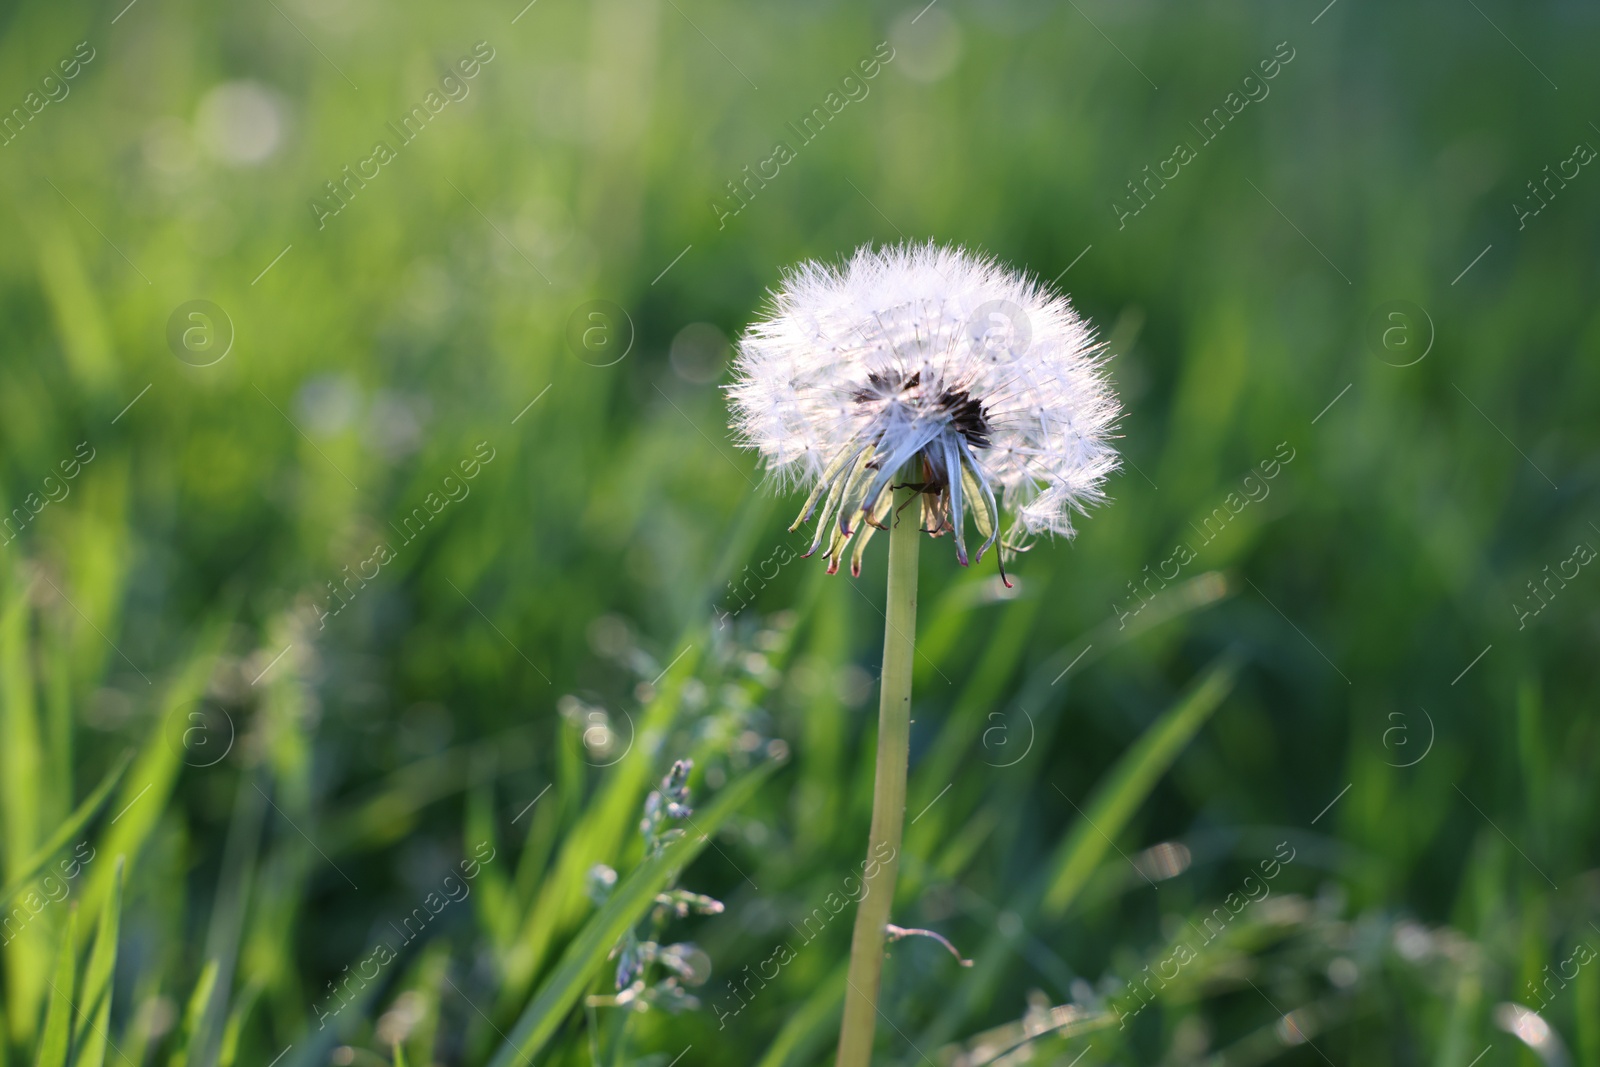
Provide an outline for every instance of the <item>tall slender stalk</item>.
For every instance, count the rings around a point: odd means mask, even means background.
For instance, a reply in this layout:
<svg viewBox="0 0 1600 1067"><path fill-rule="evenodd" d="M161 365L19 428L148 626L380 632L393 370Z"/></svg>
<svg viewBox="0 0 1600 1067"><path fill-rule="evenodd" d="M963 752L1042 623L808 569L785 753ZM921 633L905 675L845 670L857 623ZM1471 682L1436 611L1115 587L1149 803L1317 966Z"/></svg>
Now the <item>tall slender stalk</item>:
<svg viewBox="0 0 1600 1067"><path fill-rule="evenodd" d="M854 927L837 1067L868 1067L872 1055L883 951L898 872L906 795L916 606L920 516L915 491L909 491L906 513L892 513L889 555L885 638L881 682L874 800L866 870L877 869L865 882Z"/></svg>

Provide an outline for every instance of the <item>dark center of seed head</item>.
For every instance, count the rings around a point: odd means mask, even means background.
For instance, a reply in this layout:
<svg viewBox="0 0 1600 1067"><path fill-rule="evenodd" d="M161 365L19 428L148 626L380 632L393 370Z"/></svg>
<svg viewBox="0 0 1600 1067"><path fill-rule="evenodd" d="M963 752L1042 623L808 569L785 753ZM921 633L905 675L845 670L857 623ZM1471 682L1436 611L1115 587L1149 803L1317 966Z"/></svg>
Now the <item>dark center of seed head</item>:
<svg viewBox="0 0 1600 1067"><path fill-rule="evenodd" d="M966 390L947 388L934 396L918 398L933 410L946 413L950 417L952 427L963 436L970 447L982 448L989 447L991 428L982 403ZM853 399L861 403L897 399L921 386L921 370L906 377L898 369L884 372L873 372L868 375L867 385L851 394Z"/></svg>

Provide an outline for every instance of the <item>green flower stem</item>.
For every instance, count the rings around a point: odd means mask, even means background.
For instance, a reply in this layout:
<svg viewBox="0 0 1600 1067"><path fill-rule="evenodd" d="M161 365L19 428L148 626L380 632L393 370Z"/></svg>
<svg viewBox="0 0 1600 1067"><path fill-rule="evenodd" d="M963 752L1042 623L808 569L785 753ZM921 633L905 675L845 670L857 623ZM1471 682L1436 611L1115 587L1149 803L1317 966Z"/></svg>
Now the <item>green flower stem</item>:
<svg viewBox="0 0 1600 1067"><path fill-rule="evenodd" d="M865 886L854 925L837 1067L868 1067L871 1061L885 940L898 872L906 796L915 626L920 514L914 491L908 491L906 512L892 512L888 569L886 627L881 682L874 800L866 871L877 871L864 879Z"/></svg>

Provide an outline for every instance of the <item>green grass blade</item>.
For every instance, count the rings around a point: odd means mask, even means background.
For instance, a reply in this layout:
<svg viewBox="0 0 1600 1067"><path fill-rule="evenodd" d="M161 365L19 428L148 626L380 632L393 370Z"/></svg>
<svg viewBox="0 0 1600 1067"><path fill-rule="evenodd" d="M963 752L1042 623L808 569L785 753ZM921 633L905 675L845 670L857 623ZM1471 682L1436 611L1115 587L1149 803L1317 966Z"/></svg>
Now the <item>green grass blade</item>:
<svg viewBox="0 0 1600 1067"><path fill-rule="evenodd" d="M97 932L85 974L84 989L74 1036L74 1067L103 1067L107 1042L120 921L120 905L125 862L120 855L116 862L110 897L100 914Z"/></svg>
<svg viewBox="0 0 1600 1067"><path fill-rule="evenodd" d="M1444 1017L1444 1035L1433 1061L1435 1067L1465 1067L1474 1054L1472 1048L1477 1036L1474 1025L1480 1013L1483 990L1481 977L1475 966L1458 968L1448 1013ZM1580 1057L1580 1062L1586 1067L1594 1067L1594 1060Z"/></svg>
<svg viewBox="0 0 1600 1067"><path fill-rule="evenodd" d="M39 730L35 694L36 681L30 637L30 597L12 592L10 605L0 616L0 743L0 812L3 816L4 858L11 879L18 877L11 867L19 865L36 844L40 821L40 799L43 792L46 761Z"/></svg>
<svg viewBox="0 0 1600 1067"><path fill-rule="evenodd" d="M942 1049L938 1054L942 1062L956 1061L967 1067L982 1067L1005 1059L1009 1062L1028 1062L1017 1054L1032 1043L1046 1037L1074 1038L1111 1028L1118 1018L1110 1012L1097 1012L1071 1005L1063 1005L1049 1009L1042 1019L1008 1023L976 1035L964 1042L963 1047Z"/></svg>
<svg viewBox="0 0 1600 1067"><path fill-rule="evenodd" d="M225 1025L217 1062L219 1067L232 1067L237 1059L241 1037L264 985L258 981L253 981L248 984L239 997L238 1004L230 1012Z"/></svg>
<svg viewBox="0 0 1600 1067"><path fill-rule="evenodd" d="M132 757L131 751L120 758L93 793L83 801L73 813L40 848L21 864L10 880L0 891L0 908L11 901L46 864L54 854L80 833L83 827L100 810L125 771Z"/></svg>
<svg viewBox="0 0 1600 1067"><path fill-rule="evenodd" d="M15 881L38 843L46 817L46 788L59 786L47 777L47 755L41 740L36 695L35 648L30 636L34 613L26 590L8 591L9 606L0 615L0 854L7 877ZM46 980L50 966L51 944L47 928L37 926L9 939L5 956L5 993L10 1020L10 1037L26 1047L35 1037L41 1006L49 997Z"/></svg>
<svg viewBox="0 0 1600 1067"><path fill-rule="evenodd" d="M812 856L827 847L838 828L842 810L849 798L849 790L839 784L849 780L849 742L851 718L835 685L817 685L809 695L799 721L801 733L796 745L805 758L796 761L795 803L813 815L796 826L795 853ZM832 594L818 598L807 641L806 655L819 663L841 663L849 657L853 606L841 598L854 595L840 588Z"/></svg>
<svg viewBox="0 0 1600 1067"><path fill-rule="evenodd" d="M794 1067L815 1061L818 1055L836 1036L842 1010L848 970L847 965L841 963L826 979L822 981L790 1017L758 1063L757 1067Z"/></svg>
<svg viewBox="0 0 1600 1067"><path fill-rule="evenodd" d="M184 714L192 703L203 695L221 644L227 632L225 624L215 621L204 631L195 648L165 690L159 704L159 712L116 797L117 817L103 832L100 846L107 854L125 856L130 871L137 865L139 854L168 807L169 796L181 769L180 751L170 742L175 733L181 733ZM110 897L112 869L97 864L88 869L81 897L86 919L97 917L99 907Z"/></svg>
<svg viewBox="0 0 1600 1067"><path fill-rule="evenodd" d="M186 1067L193 1049L194 1039L206 1014L217 983L218 963L214 959L207 962L189 1000L176 1047L169 1062L169 1067Z"/></svg>
<svg viewBox="0 0 1600 1067"><path fill-rule="evenodd" d="M164 1034L158 1006L165 1002L158 1000L161 988L161 975L155 966L147 966L145 970L135 978L129 999L130 1009L124 1012L124 1021L117 1040L112 1046L117 1053L114 1067L126 1067L130 1064L143 1066L147 1061L147 1055Z"/></svg>
<svg viewBox="0 0 1600 1067"><path fill-rule="evenodd" d="M75 904L70 910L67 924L63 931L53 973L43 1033L34 1067L65 1067L71 1036L72 1001L74 990L75 968L74 946L77 908Z"/></svg>
<svg viewBox="0 0 1600 1067"><path fill-rule="evenodd" d="M727 817L744 806L779 763L770 762L750 772L725 789L694 821L694 832L670 844L657 856L646 858L613 893L607 903L580 929L557 965L520 1016L509 1038L491 1060L490 1067L507 1067L531 1061L577 1003L586 985L601 967L620 936L652 906L656 895L671 878L698 854Z"/></svg>
<svg viewBox="0 0 1600 1067"><path fill-rule="evenodd" d="M1126 823L1179 754L1232 689L1239 663L1231 656L1214 665L1196 685L1157 720L1119 760L1113 770L1097 787L1094 796L1049 865L1052 874L1040 909L1051 918L1059 917L1074 899Z"/></svg>
<svg viewBox="0 0 1600 1067"><path fill-rule="evenodd" d="M520 918L516 909L509 876L503 866L488 865L481 869L474 894L476 914L486 933L498 944L506 944L514 935ZM498 854L501 845L494 820L493 797L494 772L492 767L484 767L478 777L480 782L468 794L465 833L465 841L475 843L487 842Z"/></svg>
<svg viewBox="0 0 1600 1067"><path fill-rule="evenodd" d="M431 1065L440 1061L440 1052L436 1045L441 1019L440 1004L441 992L450 963L451 945L446 938L437 938L421 948L404 981L396 984L401 989L393 999L394 1011L402 1008L409 1020L408 1025L386 1036L381 1028L376 1032L378 1040L392 1042L393 1036L399 1036L408 1062Z"/></svg>
<svg viewBox="0 0 1600 1067"><path fill-rule="evenodd" d="M1574 984L1575 1032L1575 1042L1578 1064L1582 1067L1600 1067L1600 976L1594 968L1586 968L1579 971L1577 979Z"/></svg>

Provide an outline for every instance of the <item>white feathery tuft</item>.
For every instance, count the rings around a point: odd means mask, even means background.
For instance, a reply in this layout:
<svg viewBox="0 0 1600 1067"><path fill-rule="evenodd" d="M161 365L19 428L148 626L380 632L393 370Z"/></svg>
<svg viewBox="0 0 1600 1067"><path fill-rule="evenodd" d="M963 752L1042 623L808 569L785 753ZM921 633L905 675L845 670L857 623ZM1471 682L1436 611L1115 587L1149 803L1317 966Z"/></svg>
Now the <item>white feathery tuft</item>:
<svg viewBox="0 0 1600 1067"><path fill-rule="evenodd" d="M801 522L826 494L814 551L836 503L839 529L829 549L832 570L855 528L868 524L851 566L857 573L863 540L887 517L890 481L912 460L920 457L929 533L954 532L960 562L968 563L963 538L964 513L970 512L987 548L998 539L1002 508L1013 516L1006 548L1038 535L1073 536L1072 514L1104 500L1104 481L1119 465L1111 444L1120 410L1107 380L1102 346L1065 297L985 256L929 243L882 248L862 247L841 268L808 261L787 272L766 316L751 325L740 342L734 383L728 389L740 444L759 450L780 485L812 488Z"/></svg>

